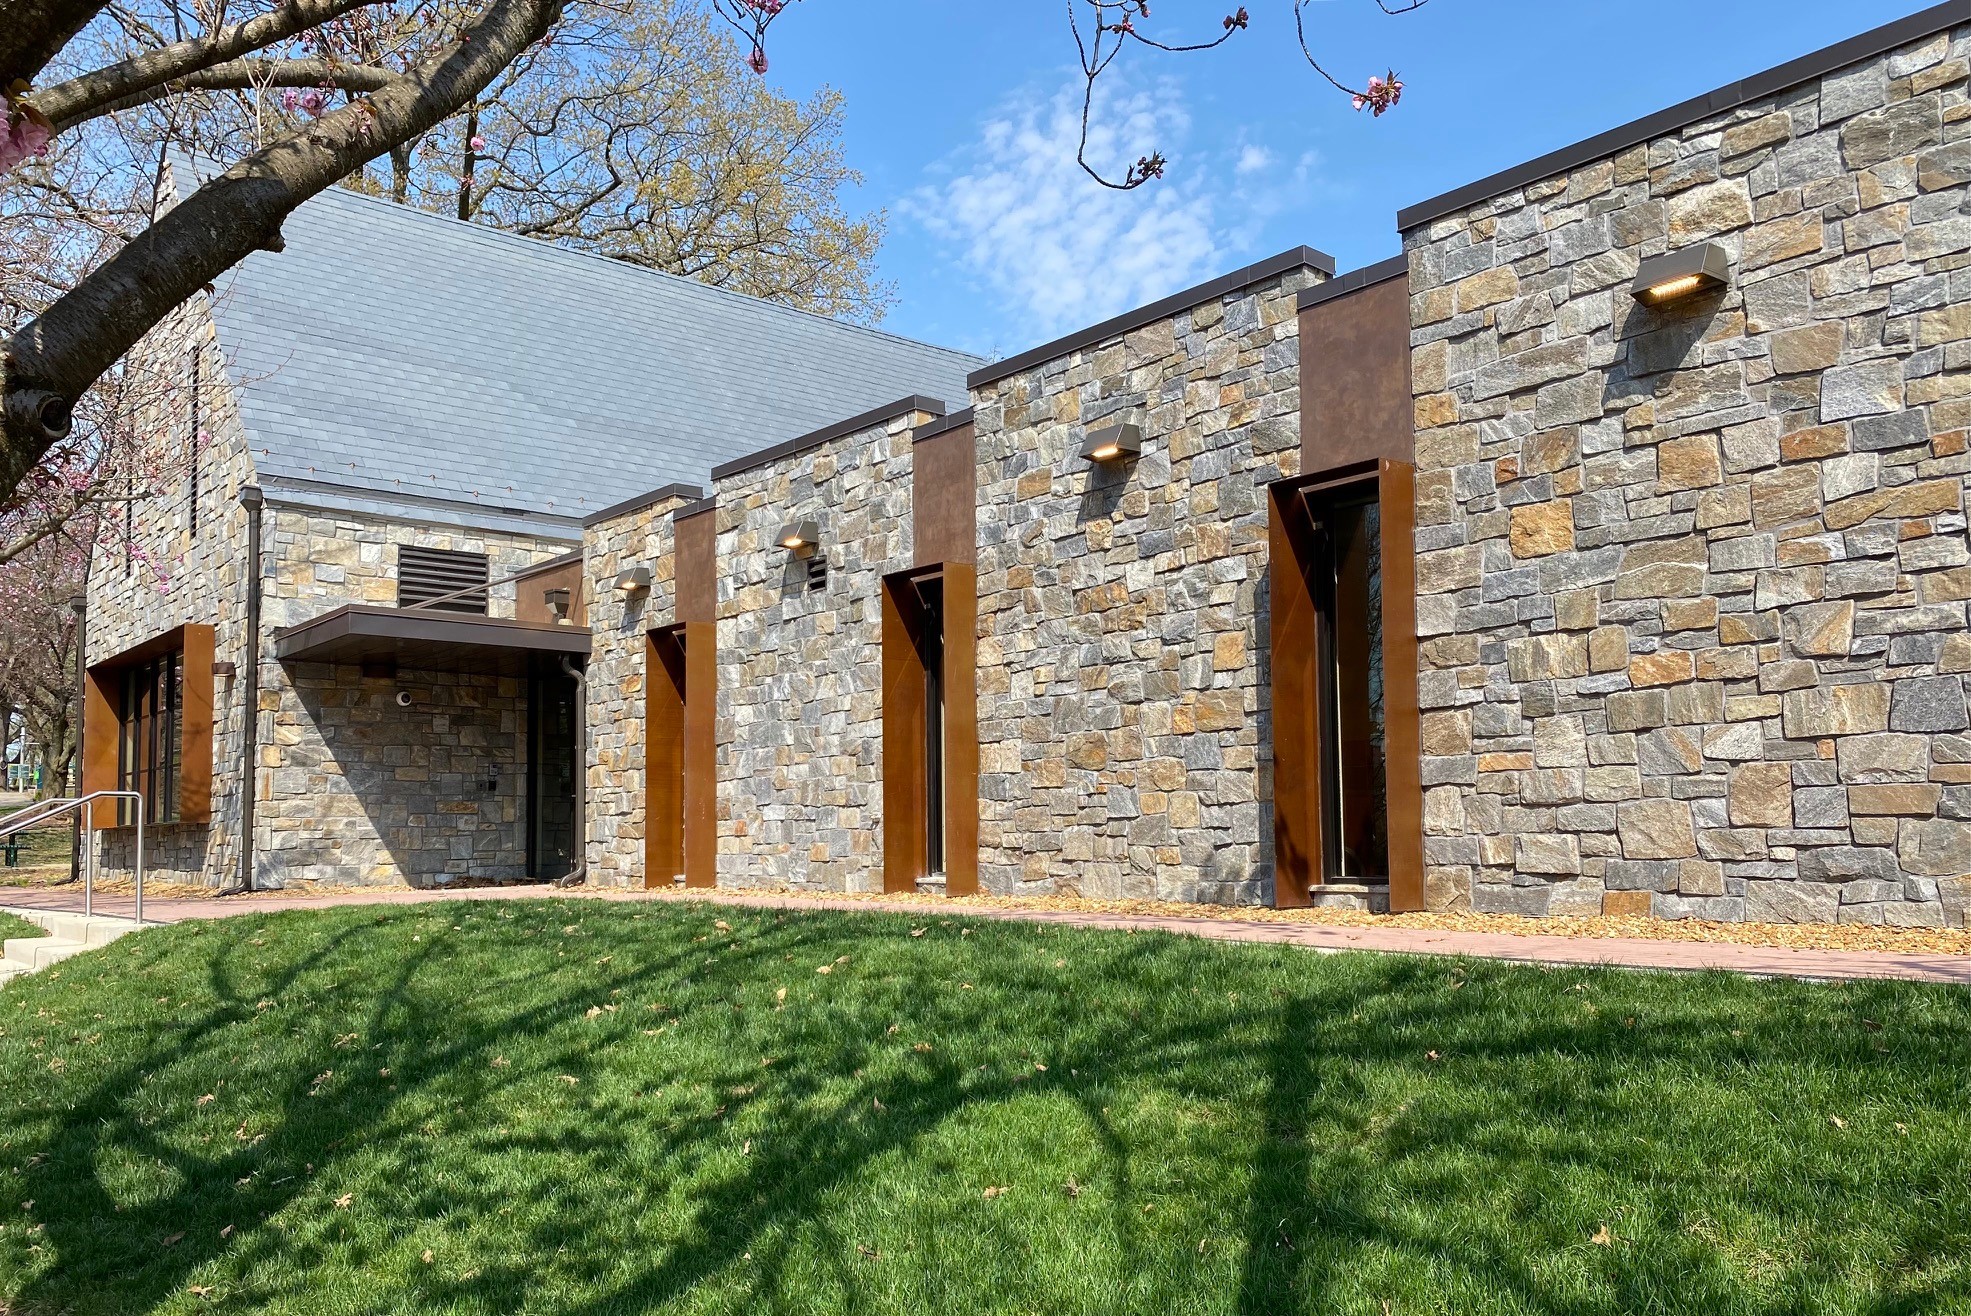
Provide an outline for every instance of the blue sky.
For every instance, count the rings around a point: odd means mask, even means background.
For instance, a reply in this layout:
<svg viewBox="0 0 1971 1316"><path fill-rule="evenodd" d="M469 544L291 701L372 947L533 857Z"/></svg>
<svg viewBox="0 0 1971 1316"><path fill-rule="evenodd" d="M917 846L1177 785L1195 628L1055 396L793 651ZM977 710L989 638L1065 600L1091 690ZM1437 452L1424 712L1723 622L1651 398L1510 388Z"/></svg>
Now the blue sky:
<svg viewBox="0 0 1971 1316"><path fill-rule="evenodd" d="M1084 183L1072 165L1078 72L1061 0L999 0L983 5L915 0L803 0L774 27L770 78L794 94L830 83L847 95L847 154L868 180L853 203L889 212L889 234L878 263L899 294L884 326L903 334L991 355L1011 353L1301 242L1330 252L1344 270L1398 253L1395 210L1925 7L1919 0L1435 0L1417 12L1389 18L1370 0L1318 0L1308 8L1311 41L1338 77L1354 82L1393 65L1407 85L1401 105L1380 120L1356 112L1299 60L1289 0L1246 0L1253 26L1219 51L1175 56L1131 50L1101 87L1098 115L1111 160L1130 161L1153 145L1172 160L1166 180L1123 196ZM1152 30L1179 38L1214 30L1237 1L1157 0Z"/></svg>

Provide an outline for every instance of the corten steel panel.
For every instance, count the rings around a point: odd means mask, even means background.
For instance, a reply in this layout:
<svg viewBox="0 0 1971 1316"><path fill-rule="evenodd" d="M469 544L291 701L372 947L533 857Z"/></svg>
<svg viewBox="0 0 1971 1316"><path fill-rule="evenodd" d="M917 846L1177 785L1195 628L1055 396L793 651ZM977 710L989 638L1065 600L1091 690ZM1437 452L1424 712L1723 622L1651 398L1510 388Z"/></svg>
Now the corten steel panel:
<svg viewBox="0 0 1971 1316"><path fill-rule="evenodd" d="M88 670L85 688L84 713L84 752L81 776L81 791L85 794L100 790L114 790L117 786L118 749L120 738L120 668L99 665ZM92 824L99 829L115 826L117 817L116 800L105 800L89 806Z"/></svg>
<svg viewBox="0 0 1971 1316"><path fill-rule="evenodd" d="M645 888L670 888L675 875L685 871L684 842L685 797L684 715L687 704L688 677L682 632L679 628L650 633L646 640L645 799Z"/></svg>
<svg viewBox="0 0 1971 1316"><path fill-rule="evenodd" d="M883 871L885 892L913 892L922 873L926 839L922 802L926 788L925 733L926 705L925 669L919 644L924 617L911 576L885 578L882 587L881 649L882 676L881 739L883 798Z"/></svg>
<svg viewBox="0 0 1971 1316"><path fill-rule="evenodd" d="M717 780L715 711L716 671L716 624L708 620L684 622L686 696L682 717L683 751L683 861L688 887L717 887Z"/></svg>
<svg viewBox="0 0 1971 1316"><path fill-rule="evenodd" d="M1422 809L1418 641L1416 624L1414 466L1387 460L1380 463L1379 485L1382 561L1385 710L1385 768L1390 907L1393 912L1423 911L1425 904Z"/></svg>
<svg viewBox="0 0 1971 1316"><path fill-rule="evenodd" d="M183 660L180 717L179 822L207 824L211 817L211 795L214 760L214 671L215 631L210 624L186 624L182 629Z"/></svg>
<svg viewBox="0 0 1971 1316"><path fill-rule="evenodd" d="M978 893L978 790L979 758L976 682L976 570L969 559L947 563L944 568L944 605L946 807L945 812L946 894L952 897Z"/></svg>
<svg viewBox="0 0 1971 1316"><path fill-rule="evenodd" d="M123 671L166 652L183 652L179 718L179 822L201 824L210 822L214 747L215 630L211 625L191 623L172 628L88 669L84 713L85 750L82 771L82 792L117 789ZM106 829L118 826L118 803L112 800L90 805L95 827Z"/></svg>
<svg viewBox="0 0 1971 1316"><path fill-rule="evenodd" d="M964 424L914 444L912 495L915 563L921 567L943 563L974 563L976 559L976 457L973 425Z"/></svg>
<svg viewBox="0 0 1971 1316"><path fill-rule="evenodd" d="M585 564L579 554L572 554L567 560L545 565L539 570L516 578L515 618L520 621L546 625L560 624L546 601L545 592L565 588L570 594L569 622L577 626L587 626L587 612L585 592Z"/></svg>
<svg viewBox="0 0 1971 1316"><path fill-rule="evenodd" d="M677 620L686 623L711 623L716 621L716 574L715 547L716 513L708 511L674 520L676 611Z"/></svg>
<svg viewBox="0 0 1971 1316"><path fill-rule="evenodd" d="M1297 486L1282 483L1269 490L1269 628L1273 746L1275 905L1281 908L1303 907L1311 903L1311 889L1322 877L1319 795L1320 769L1316 731L1317 684L1316 680L1317 622L1310 568L1314 560L1312 527Z"/></svg>
<svg viewBox="0 0 1971 1316"><path fill-rule="evenodd" d="M1299 330L1301 373L1301 471L1307 473L1372 459L1414 461L1414 410L1410 364L1410 316L1407 278L1398 276L1300 311Z"/></svg>

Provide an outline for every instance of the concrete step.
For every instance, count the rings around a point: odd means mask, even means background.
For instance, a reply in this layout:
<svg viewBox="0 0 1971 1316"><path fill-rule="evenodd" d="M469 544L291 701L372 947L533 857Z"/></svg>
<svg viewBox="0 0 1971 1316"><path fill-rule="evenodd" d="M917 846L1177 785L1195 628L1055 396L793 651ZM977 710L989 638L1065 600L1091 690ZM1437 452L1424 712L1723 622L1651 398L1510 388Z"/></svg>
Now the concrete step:
<svg viewBox="0 0 1971 1316"><path fill-rule="evenodd" d="M87 916L74 913L0 907L5 911L43 928L48 935L40 937L7 939L0 947L0 983L44 968L114 941L136 928L134 921L105 915Z"/></svg>

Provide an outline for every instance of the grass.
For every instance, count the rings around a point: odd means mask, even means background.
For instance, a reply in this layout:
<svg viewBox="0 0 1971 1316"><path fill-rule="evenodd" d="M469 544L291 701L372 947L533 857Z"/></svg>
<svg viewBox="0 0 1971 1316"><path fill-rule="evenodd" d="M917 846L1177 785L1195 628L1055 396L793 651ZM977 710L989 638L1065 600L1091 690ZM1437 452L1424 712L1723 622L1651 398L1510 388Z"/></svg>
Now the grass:
<svg viewBox="0 0 1971 1316"><path fill-rule="evenodd" d="M19 1316L163 1311L369 1312L1350 1313L1938 1312L1971 1310L1971 992L1903 984L1813 985L1360 956L927 917L762 912L525 901L258 915L143 932L0 990L0 1299Z"/></svg>
<svg viewBox="0 0 1971 1316"><path fill-rule="evenodd" d="M0 911L0 941L19 938L39 937L45 935L43 929L36 925L14 915Z"/></svg>

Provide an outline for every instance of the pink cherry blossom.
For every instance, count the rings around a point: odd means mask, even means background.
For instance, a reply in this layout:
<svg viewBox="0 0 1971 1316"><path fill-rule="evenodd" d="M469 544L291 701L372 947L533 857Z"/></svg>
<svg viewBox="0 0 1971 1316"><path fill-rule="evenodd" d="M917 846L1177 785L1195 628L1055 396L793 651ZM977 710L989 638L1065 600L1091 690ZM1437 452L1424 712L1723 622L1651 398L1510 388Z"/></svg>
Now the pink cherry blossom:
<svg viewBox="0 0 1971 1316"><path fill-rule="evenodd" d="M757 74L764 75L768 68L768 60L763 48L755 46L747 59L748 67Z"/></svg>
<svg viewBox="0 0 1971 1316"><path fill-rule="evenodd" d="M49 121L30 105L0 93L0 136L0 174L29 159L45 155L53 133Z"/></svg>
<svg viewBox="0 0 1971 1316"><path fill-rule="evenodd" d="M469 139L469 149L475 153L482 152L485 148L486 143L484 137L480 135L475 135Z"/></svg>

